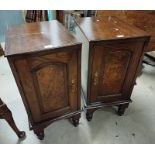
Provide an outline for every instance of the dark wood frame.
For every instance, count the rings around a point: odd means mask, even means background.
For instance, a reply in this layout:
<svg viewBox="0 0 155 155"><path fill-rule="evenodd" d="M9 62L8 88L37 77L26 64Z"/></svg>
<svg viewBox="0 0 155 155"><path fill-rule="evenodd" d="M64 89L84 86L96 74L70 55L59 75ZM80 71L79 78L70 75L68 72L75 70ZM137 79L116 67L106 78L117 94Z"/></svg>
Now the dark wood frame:
<svg viewBox="0 0 155 155"><path fill-rule="evenodd" d="M63 19L64 17L63 10L56 10L56 19L63 24L64 24L64 20Z"/></svg>
<svg viewBox="0 0 155 155"><path fill-rule="evenodd" d="M23 139L27 136L26 135L24 131L20 131L17 127L15 123L11 112L7 106L7 105L3 103L1 99L0 100L0 119L5 119L10 126L14 131L18 137L18 138Z"/></svg>
<svg viewBox="0 0 155 155"><path fill-rule="evenodd" d="M8 123L10 126L14 131L18 137L19 138L24 139L26 137L26 133L24 131L20 131L17 127L14 121L12 114L10 110L7 106L8 105L4 104L2 100L1 99L0 97L0 119L5 119ZM0 44L0 56L4 55L3 54L3 50Z"/></svg>
<svg viewBox="0 0 155 155"><path fill-rule="evenodd" d="M4 53L3 54L3 50L0 43L0 55L1 57Z"/></svg>

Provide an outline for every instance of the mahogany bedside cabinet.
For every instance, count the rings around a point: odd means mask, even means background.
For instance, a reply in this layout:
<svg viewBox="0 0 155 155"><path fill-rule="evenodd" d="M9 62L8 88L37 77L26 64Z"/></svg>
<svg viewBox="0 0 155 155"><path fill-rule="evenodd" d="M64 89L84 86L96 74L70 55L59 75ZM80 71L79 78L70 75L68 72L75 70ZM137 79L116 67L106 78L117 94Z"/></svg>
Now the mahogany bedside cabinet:
<svg viewBox="0 0 155 155"><path fill-rule="evenodd" d="M128 106L130 102L130 98L134 85L138 69L142 61L144 52L149 40L150 36L143 31L133 26L130 26L126 23L120 20L115 17L106 16L101 18L91 17L81 18L75 19L75 36L83 42L82 49L82 62L81 66L82 70L82 80L81 80L84 97L86 101L85 103L86 115L87 120L90 121L92 118L94 111L101 107L108 106L118 106L118 114L123 115L125 110Z"/></svg>
<svg viewBox="0 0 155 155"><path fill-rule="evenodd" d="M48 22L42 22L25 24L17 26L10 26L7 31L6 36L5 56L7 57L21 95L27 112L30 124L30 129L34 130L34 134L35 133L41 141L44 137L44 129L51 123L57 120L64 118L70 118L74 126L77 126L79 123L79 119L81 114L80 97L81 65L81 43L76 40L73 35L71 35L65 27L56 20Z"/></svg>

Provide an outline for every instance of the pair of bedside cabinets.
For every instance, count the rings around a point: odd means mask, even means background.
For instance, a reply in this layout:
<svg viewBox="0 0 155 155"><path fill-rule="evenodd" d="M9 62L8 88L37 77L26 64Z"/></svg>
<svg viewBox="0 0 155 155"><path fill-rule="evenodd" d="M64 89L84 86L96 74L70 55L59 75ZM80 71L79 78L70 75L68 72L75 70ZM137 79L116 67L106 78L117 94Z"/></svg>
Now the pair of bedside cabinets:
<svg viewBox="0 0 155 155"><path fill-rule="evenodd" d="M38 137L40 139L44 139L44 130L48 125L57 120L69 117L74 126L77 126L83 109L82 107L86 108L86 117L89 122L92 118L94 111L103 106L118 106L118 114L122 115L129 104L130 98L137 74L140 65L143 57L144 52L149 40L149 36L143 31L135 27L129 25L115 17L89 18L80 18L75 20L74 34L72 36L65 27L55 20L48 22L41 22L9 27L6 34L5 56L7 57L25 106L28 115L30 127ZM85 99L85 105L82 106L80 102L81 98L81 91Z"/></svg>

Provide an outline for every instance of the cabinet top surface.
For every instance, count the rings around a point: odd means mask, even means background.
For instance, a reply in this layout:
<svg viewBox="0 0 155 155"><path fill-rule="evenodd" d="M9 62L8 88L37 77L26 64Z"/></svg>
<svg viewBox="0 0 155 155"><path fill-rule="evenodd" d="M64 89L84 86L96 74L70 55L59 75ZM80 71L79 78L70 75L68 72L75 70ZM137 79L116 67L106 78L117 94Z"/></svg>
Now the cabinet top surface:
<svg viewBox="0 0 155 155"><path fill-rule="evenodd" d="M21 25L11 26L7 28L6 36L5 51L5 56L8 56L22 54L26 54L35 52L40 51L44 52L43 51L56 48L74 45L79 43L74 36L70 34L66 28L56 20L54 20L47 22L46 20L45 22L29 23Z"/></svg>
<svg viewBox="0 0 155 155"><path fill-rule="evenodd" d="M106 16L102 17L87 17L75 19L77 24L83 32L89 41L109 40L121 39L132 38L140 37L149 36L146 32L138 28L128 24L125 22L121 20L116 17L112 16Z"/></svg>

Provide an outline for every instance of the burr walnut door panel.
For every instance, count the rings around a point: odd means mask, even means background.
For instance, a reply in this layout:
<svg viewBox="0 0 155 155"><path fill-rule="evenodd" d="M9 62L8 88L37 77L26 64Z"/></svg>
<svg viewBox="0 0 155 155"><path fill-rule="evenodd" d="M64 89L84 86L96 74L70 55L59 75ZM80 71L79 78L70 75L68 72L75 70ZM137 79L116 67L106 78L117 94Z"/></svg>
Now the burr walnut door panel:
<svg viewBox="0 0 155 155"><path fill-rule="evenodd" d="M101 102L99 101L108 102L113 102L115 101L128 99L130 95L130 91L132 88L140 58L142 54L143 43L139 41L140 42L134 42L104 44L94 45L94 48L90 55L91 55L91 64L90 66L91 74L89 94L90 98L90 102Z"/></svg>
<svg viewBox="0 0 155 155"><path fill-rule="evenodd" d="M20 80L22 88L22 92L23 92L28 105L29 109L34 121L37 122L46 120L50 118L53 118L78 110L78 51L68 51L70 50L64 51L65 50L58 52L50 54L39 56L31 56L21 59L15 61L15 66L18 73L18 76Z"/></svg>

